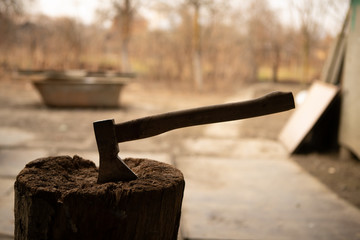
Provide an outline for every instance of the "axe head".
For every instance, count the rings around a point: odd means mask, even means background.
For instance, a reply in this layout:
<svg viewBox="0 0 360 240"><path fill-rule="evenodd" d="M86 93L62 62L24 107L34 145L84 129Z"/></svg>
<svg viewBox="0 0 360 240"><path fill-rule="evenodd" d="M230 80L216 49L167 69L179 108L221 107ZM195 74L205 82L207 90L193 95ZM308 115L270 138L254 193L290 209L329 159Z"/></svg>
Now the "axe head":
<svg viewBox="0 0 360 240"><path fill-rule="evenodd" d="M119 181L128 181L137 179L136 175L118 156L119 150L117 138L116 136L114 120L110 119L108 120L98 121L93 123L96 140L98 148L99 156L99 161L100 163L99 168L98 183L114 182Z"/></svg>

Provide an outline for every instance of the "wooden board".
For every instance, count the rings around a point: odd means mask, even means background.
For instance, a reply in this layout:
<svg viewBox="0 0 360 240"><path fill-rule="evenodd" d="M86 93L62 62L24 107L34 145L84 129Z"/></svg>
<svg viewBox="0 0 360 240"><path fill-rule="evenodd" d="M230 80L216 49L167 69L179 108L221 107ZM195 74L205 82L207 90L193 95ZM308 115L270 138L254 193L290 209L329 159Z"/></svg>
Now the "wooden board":
<svg viewBox="0 0 360 240"><path fill-rule="evenodd" d="M343 64L346 48L347 34L349 26L350 10L347 15L343 24L342 29L336 39L332 45L327 58L324 65L321 76L321 81L334 84L338 84L340 83Z"/></svg>
<svg viewBox="0 0 360 240"><path fill-rule="evenodd" d="M308 133L310 132L331 103L339 91L339 88L333 85L322 82L315 82L310 88L308 92L305 100L301 106L296 107L295 111L286 124L279 135L279 139L284 145L289 152L292 153L297 149L305 138Z"/></svg>
<svg viewBox="0 0 360 240"><path fill-rule="evenodd" d="M343 91L342 98L342 102L340 119L339 140L340 144L360 158L360 128L359 126L360 120L360 63L359 59L360 53L360 46L359 42L360 36L360 7L359 3L354 1L352 4L351 21L347 44L346 55L344 65L344 72L342 86Z"/></svg>

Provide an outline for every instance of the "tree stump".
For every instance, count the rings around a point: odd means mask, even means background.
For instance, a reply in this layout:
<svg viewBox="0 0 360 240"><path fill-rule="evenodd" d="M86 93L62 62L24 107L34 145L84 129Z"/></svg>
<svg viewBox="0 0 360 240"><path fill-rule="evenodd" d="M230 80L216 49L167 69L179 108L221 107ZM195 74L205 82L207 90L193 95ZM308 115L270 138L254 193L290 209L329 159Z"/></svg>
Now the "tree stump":
<svg viewBox="0 0 360 240"><path fill-rule="evenodd" d="M80 157L59 156L34 160L26 165L17 177L15 184L15 239L88 239L102 239L141 240L145 239L162 240L177 239L183 194L185 182L182 173L170 165L152 160L128 158L123 161L137 174L138 179L127 182L97 184L98 170L93 162L85 160Z"/></svg>

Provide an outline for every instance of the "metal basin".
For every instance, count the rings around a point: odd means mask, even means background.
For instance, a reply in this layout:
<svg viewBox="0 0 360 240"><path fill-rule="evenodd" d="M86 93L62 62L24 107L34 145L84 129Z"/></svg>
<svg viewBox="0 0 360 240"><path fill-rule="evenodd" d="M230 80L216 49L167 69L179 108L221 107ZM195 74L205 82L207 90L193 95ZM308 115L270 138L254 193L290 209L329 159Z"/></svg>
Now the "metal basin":
<svg viewBox="0 0 360 240"><path fill-rule="evenodd" d="M55 75L53 74L40 81L33 81L34 85L39 92L45 104L51 107L119 107L120 103L119 99L122 88L126 85L127 81L126 78L114 77L77 77L62 75Z"/></svg>

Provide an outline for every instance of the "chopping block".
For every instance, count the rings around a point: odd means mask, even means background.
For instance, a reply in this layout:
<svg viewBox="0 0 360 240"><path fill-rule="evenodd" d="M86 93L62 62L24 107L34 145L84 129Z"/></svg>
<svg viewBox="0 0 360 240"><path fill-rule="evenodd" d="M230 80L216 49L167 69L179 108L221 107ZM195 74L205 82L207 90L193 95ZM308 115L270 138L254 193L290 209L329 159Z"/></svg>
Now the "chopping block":
<svg viewBox="0 0 360 240"><path fill-rule="evenodd" d="M182 201L185 182L182 173L171 165L151 160L130 158L123 161L137 174L138 179L128 182L124 182L97 184L98 170L93 162L83 159L78 156L71 157L67 156L58 156L34 160L26 165L24 169L18 174L15 184L15 239L20 240L71 239L75 240L104 239L139 240L147 239L154 240L176 240L179 227Z"/></svg>

